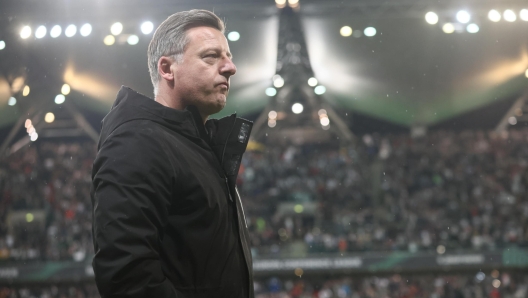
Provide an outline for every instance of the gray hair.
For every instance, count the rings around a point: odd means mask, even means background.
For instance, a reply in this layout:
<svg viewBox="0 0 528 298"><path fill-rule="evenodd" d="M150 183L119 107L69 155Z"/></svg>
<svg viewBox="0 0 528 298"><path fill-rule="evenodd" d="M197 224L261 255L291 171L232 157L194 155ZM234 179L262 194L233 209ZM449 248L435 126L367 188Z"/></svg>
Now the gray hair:
<svg viewBox="0 0 528 298"><path fill-rule="evenodd" d="M164 56L173 58L178 62L180 62L185 49L189 41L186 31L192 28L203 26L215 28L224 33L225 28L222 20L212 12L205 10L194 10L178 12L170 16L164 21L160 25L156 30L148 47L148 65L151 79L154 89L154 93L156 96L160 77L158 70L158 62L160 58Z"/></svg>

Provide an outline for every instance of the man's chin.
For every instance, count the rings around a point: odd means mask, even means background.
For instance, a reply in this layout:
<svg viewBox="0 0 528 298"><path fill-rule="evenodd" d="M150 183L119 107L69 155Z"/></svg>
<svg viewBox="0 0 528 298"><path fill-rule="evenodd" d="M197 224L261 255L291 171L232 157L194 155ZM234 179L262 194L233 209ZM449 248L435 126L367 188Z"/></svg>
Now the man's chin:
<svg viewBox="0 0 528 298"><path fill-rule="evenodd" d="M226 105L226 101L225 100L223 101L219 101L202 107L201 111L202 110L204 114L211 115L215 114L219 112L224 109L225 105Z"/></svg>

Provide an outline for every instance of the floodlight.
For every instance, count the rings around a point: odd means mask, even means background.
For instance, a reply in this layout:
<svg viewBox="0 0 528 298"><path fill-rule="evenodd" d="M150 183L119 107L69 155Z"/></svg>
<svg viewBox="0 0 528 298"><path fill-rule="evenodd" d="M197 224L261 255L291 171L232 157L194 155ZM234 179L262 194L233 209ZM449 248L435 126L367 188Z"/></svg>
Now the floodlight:
<svg viewBox="0 0 528 298"><path fill-rule="evenodd" d="M141 30L143 34L150 34L153 30L154 27L152 22L148 21L141 23Z"/></svg>
<svg viewBox="0 0 528 298"><path fill-rule="evenodd" d="M85 37L90 35L92 31L92 27L89 23L85 23L80 29L80 34Z"/></svg>
<svg viewBox="0 0 528 298"><path fill-rule="evenodd" d="M353 31L353 29L349 26L343 26L340 30L340 32L341 36L346 37L348 37L352 35Z"/></svg>
<svg viewBox="0 0 528 298"><path fill-rule="evenodd" d="M505 20L509 22L513 22L516 21L517 17L514 11L513 11L509 9L507 10L505 10L503 14Z"/></svg>
<svg viewBox="0 0 528 298"><path fill-rule="evenodd" d="M479 30L479 26L473 23L471 24L469 24L466 29L469 33L477 33Z"/></svg>
<svg viewBox="0 0 528 298"><path fill-rule="evenodd" d="M24 26L20 32L20 36L22 39L26 39L30 37L32 32L31 28L28 26Z"/></svg>
<svg viewBox="0 0 528 298"><path fill-rule="evenodd" d="M464 24L469 22L471 18L471 16L467 11L463 10L462 10L457 13L456 17L459 22Z"/></svg>
<svg viewBox="0 0 528 298"><path fill-rule="evenodd" d="M308 80L308 85L312 87L313 87L317 86L318 82L318 80L316 78L312 77Z"/></svg>
<svg viewBox="0 0 528 298"><path fill-rule="evenodd" d="M59 25L55 25L50 31L50 35L52 38L56 38L61 35L62 31L61 27Z"/></svg>
<svg viewBox="0 0 528 298"><path fill-rule="evenodd" d="M364 34L369 37L375 36L377 32L375 28L373 27L368 27L364 30Z"/></svg>
<svg viewBox="0 0 528 298"><path fill-rule="evenodd" d="M231 31L228 35L228 39L231 41L237 41L240 39L240 35L239 32L235 31Z"/></svg>
<svg viewBox="0 0 528 298"><path fill-rule="evenodd" d="M437 24L439 19L438 15L436 13L432 12L428 12L425 16L426 22L432 25Z"/></svg>
<svg viewBox="0 0 528 298"><path fill-rule="evenodd" d="M62 94L60 94L56 96L55 99L55 103L57 104L61 104L65 102L65 96Z"/></svg>
<svg viewBox="0 0 528 298"><path fill-rule="evenodd" d="M490 10L488 14L488 18L493 22L499 22L501 19L501 14L496 10Z"/></svg>
<svg viewBox="0 0 528 298"><path fill-rule="evenodd" d="M110 46L114 44L115 42L115 37L112 35L107 35L104 39L103 41L105 45Z"/></svg>
<svg viewBox="0 0 528 298"><path fill-rule="evenodd" d="M72 24L68 26L67 27L65 30L65 35L68 37L72 37L76 34L77 30L76 26Z"/></svg>
<svg viewBox="0 0 528 298"><path fill-rule="evenodd" d="M122 33L123 29L123 25L119 22L117 22L113 24L110 29L111 33L116 36Z"/></svg>
<svg viewBox="0 0 528 298"><path fill-rule="evenodd" d="M321 95L325 93L326 91L326 87L320 85L320 86L315 87L314 91L317 95Z"/></svg>
<svg viewBox="0 0 528 298"><path fill-rule="evenodd" d="M46 35L47 31L46 27L44 26L40 26L36 29L35 33L35 37L39 39L44 37Z"/></svg>
<svg viewBox="0 0 528 298"><path fill-rule="evenodd" d="M442 28L444 32L444 33L449 34L453 33L455 30L455 29L454 25L450 23L445 23L447 24L444 24Z"/></svg>
<svg viewBox="0 0 528 298"><path fill-rule="evenodd" d="M266 95L272 97L276 95L277 94L277 90L275 88L271 87L267 88L265 91Z"/></svg>
<svg viewBox="0 0 528 298"><path fill-rule="evenodd" d="M298 103L296 103L292 105L292 112L296 114L298 114L302 113L304 108L302 104Z"/></svg>
<svg viewBox="0 0 528 298"><path fill-rule="evenodd" d="M12 106L16 105L17 101L15 97L10 97L8 101L8 105L11 106Z"/></svg>
<svg viewBox="0 0 528 298"><path fill-rule="evenodd" d="M136 35L130 35L127 39L127 43L130 45L136 45L139 41L139 37Z"/></svg>

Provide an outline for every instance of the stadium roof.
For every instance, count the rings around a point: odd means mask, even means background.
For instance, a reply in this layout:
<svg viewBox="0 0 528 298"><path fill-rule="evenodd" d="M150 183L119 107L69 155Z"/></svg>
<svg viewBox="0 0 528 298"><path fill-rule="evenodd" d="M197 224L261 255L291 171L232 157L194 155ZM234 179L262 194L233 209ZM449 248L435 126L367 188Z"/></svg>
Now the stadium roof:
<svg viewBox="0 0 528 298"><path fill-rule="evenodd" d="M379 0L333 1L300 0L298 11L301 18L312 68L319 84L326 87L325 99L340 110L348 110L406 126L415 124L432 125L476 108L519 95L528 88L528 43L528 21L521 20L520 11L528 8L526 1L466 1L463 5L456 1L440 3L436 1L410 0L383 1ZM264 108L270 99L264 91L273 84L271 77L276 73L279 10L274 0L176 1L141 1L135 0L83 1L14 1L2 4L0 15L0 38L6 45L0 52L0 127L12 124L21 115L20 104L8 105L12 95L19 102L52 101L65 81L73 90L66 98L85 108L102 114L108 111L120 86L127 85L147 95L153 94L147 67L146 49L152 34L143 34L139 26L145 21L152 21L155 27L168 16L177 11L198 8L213 10L226 21L227 32L238 31L240 40L229 42L239 72L233 78L227 107L219 116L236 111L242 115L256 113ZM499 10L512 9L517 15L517 20L493 22L488 19L490 9ZM79 28L86 23L91 23L92 31L86 38L78 34L68 39L63 33L67 25L74 24ZM456 13L463 8L471 14L471 22L478 26L478 33L468 33L466 27L456 21ZM124 26L123 32L115 37L115 44L108 46L103 43L105 36L110 35L110 26L119 20ZM428 24L423 17L429 11L437 12L440 21L434 25ZM62 36L51 38L49 32L53 25L62 25ZM41 25L47 26L47 35L40 39L35 38L35 29ZM32 35L26 39L20 38L20 31L26 24L32 28ZM342 37L339 31L344 25L353 28L352 36ZM455 33L445 34L442 27L447 22L454 24ZM127 44L127 38L132 34L139 36L137 45ZM374 27L377 33L371 37L364 36L366 27ZM31 92L26 98L22 94L22 87L27 84Z"/></svg>

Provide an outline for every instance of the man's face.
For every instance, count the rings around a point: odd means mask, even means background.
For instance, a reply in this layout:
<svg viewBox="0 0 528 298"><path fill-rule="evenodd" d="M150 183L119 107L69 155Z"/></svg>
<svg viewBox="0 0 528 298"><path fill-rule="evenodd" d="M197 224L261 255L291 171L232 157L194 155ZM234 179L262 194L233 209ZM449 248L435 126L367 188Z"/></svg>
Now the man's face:
<svg viewBox="0 0 528 298"><path fill-rule="evenodd" d="M182 57L181 61L172 63L171 67L174 72L174 80L176 96L178 97L187 105L191 104L197 106L202 116L205 117L218 112L224 108L229 89L230 76L236 74L236 67L233 62L227 41L223 34L216 29L209 27L196 27L188 30L187 35L189 41Z"/></svg>

